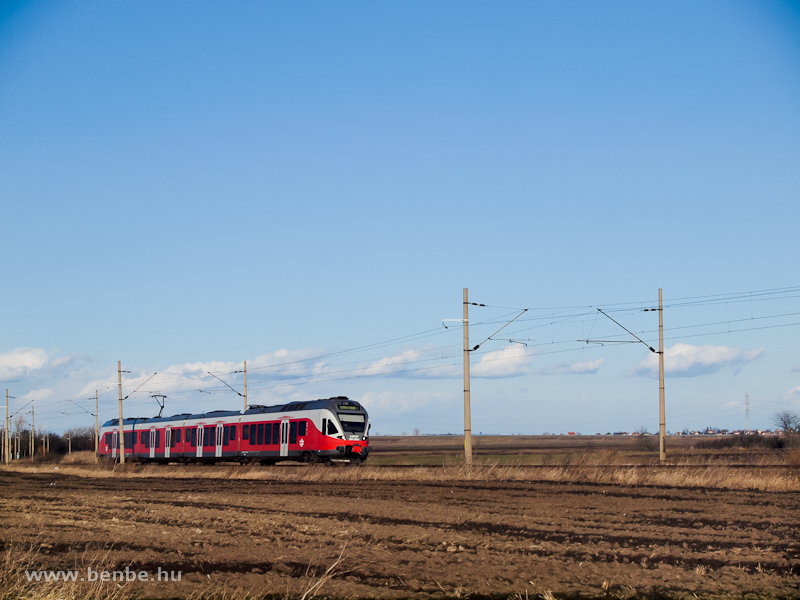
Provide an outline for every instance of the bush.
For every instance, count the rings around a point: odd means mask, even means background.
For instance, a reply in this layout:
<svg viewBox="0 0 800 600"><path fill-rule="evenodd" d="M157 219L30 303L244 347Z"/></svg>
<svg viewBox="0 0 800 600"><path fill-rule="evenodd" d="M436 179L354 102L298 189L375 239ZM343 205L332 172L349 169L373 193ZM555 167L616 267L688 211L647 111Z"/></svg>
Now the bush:
<svg viewBox="0 0 800 600"><path fill-rule="evenodd" d="M765 436L758 434L745 434L747 435L729 436L698 441L696 447L702 449L746 448L750 448L781 449L787 447L787 442L783 436Z"/></svg>

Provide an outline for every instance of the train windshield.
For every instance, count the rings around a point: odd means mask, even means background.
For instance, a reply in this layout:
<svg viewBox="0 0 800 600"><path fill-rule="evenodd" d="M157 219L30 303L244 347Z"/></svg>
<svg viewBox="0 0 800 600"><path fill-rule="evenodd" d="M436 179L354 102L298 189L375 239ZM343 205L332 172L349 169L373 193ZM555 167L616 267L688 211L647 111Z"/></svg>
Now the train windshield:
<svg viewBox="0 0 800 600"><path fill-rule="evenodd" d="M346 433L363 433L365 428L365 416L362 414L346 414L338 413L338 417L341 423L343 428Z"/></svg>

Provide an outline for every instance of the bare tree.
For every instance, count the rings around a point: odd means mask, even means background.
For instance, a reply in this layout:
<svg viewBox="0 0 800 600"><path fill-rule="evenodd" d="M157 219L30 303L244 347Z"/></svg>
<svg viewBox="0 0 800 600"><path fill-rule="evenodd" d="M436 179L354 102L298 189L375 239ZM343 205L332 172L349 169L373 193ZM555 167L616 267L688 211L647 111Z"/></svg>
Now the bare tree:
<svg viewBox="0 0 800 600"><path fill-rule="evenodd" d="M800 414L787 410L778 412L774 415L772 421L775 426L787 433L800 433Z"/></svg>
<svg viewBox="0 0 800 600"><path fill-rule="evenodd" d="M647 426L643 425L637 429L635 433L638 434L637 438L637 444L641 450L650 451L656 448L656 444L655 440L649 432Z"/></svg>
<svg viewBox="0 0 800 600"><path fill-rule="evenodd" d="M83 426L70 429L64 435L65 438L71 438L72 451L94 451L94 438L95 434L94 427L88 426Z"/></svg>

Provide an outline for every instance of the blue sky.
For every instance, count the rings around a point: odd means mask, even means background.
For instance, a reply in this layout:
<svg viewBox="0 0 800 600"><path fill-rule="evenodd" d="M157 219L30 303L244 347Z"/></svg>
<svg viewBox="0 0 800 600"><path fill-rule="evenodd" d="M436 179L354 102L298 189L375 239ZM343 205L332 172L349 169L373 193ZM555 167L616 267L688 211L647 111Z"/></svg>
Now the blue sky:
<svg viewBox="0 0 800 600"><path fill-rule="evenodd" d="M238 407L242 399L206 373L211 371L242 392L241 364L248 360L249 399L256 404L343 394L365 402L378 433L457 432L462 429L461 330L441 320L461 317L462 288L487 308L471 307L471 340L478 344L525 308L530 310L473 354L473 431L487 433L600 432L658 426L658 389L648 349L639 344L584 344L576 340L625 334L596 310L602 308L653 346L657 339L656 296L661 287L665 297L667 428L743 427L746 393L753 427L768 427L776 410L800 410L798 223L800 204L800 4L785 2L452 2L178 2L7 2L0 5L0 193L2 204L0 386L10 389L12 411L25 416L33 399L38 424L56 431L90 423L88 397L100 391L102 418L116 416L116 361L124 363L126 395L157 373L125 402L130 414L150 415L155 404L149 395L164 392L175 411Z"/></svg>

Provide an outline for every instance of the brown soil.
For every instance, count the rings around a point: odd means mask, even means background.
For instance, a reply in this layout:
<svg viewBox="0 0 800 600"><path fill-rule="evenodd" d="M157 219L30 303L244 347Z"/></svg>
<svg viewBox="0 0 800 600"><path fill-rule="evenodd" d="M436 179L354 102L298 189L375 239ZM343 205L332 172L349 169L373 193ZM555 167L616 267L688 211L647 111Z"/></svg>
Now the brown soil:
<svg viewBox="0 0 800 600"><path fill-rule="evenodd" d="M165 598L208 595L231 597L268 594L301 596L342 554L343 560L318 594L338 598L464 598L537 597L549 590L558 598L650 597L655 598L733 597L800 598L800 493L688 489L531 482L417 482L413 481L291 482L274 480L86 478L60 475L51 468L47 474L1 472L0 543L16 554L34 548L30 569L77 569L83 577L86 567L183 572L180 583L124 583L138 596Z"/></svg>

